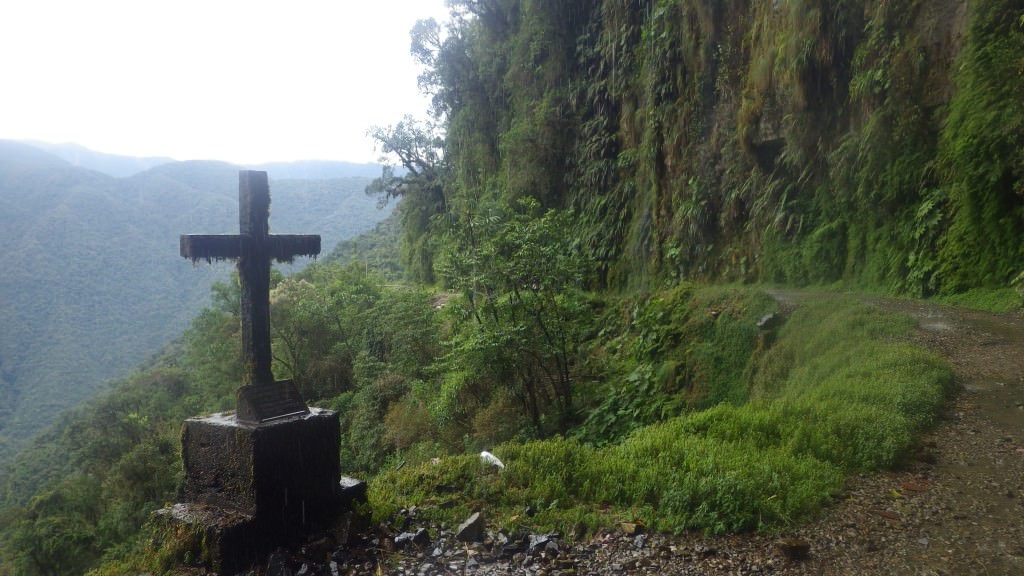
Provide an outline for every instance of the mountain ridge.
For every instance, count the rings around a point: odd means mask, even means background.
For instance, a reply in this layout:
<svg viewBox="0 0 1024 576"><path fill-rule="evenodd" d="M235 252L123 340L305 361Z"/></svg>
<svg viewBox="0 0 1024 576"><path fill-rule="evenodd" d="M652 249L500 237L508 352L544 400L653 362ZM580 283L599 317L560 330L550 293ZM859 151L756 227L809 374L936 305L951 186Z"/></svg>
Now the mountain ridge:
<svg viewBox="0 0 1024 576"><path fill-rule="evenodd" d="M25 140L9 142L28 145L63 160L72 166L92 170L116 177L129 177L165 165L192 162L222 162L217 160L190 160L180 161L170 157L158 156L138 157L94 151L76 143L53 143L35 140ZM316 160L276 161L256 163L242 163L237 165L247 169L260 170L272 173L278 178L307 179L325 179L355 176L374 178L380 174L380 165L376 163L367 163L314 159Z"/></svg>

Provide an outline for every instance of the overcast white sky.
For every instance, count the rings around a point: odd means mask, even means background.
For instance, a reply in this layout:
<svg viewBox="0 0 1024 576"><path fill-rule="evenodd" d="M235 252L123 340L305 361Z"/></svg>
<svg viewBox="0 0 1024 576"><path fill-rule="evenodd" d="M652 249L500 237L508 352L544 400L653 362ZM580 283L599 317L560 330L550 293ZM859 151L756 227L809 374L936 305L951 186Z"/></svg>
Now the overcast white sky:
<svg viewBox="0 0 1024 576"><path fill-rule="evenodd" d="M214 159L238 163L308 159L375 161L378 155L364 132L371 126L394 124L407 113L423 117L427 104L415 85L419 71L409 53L409 31L417 19L446 16L443 0L10 0L0 6L0 139L32 139L58 143L73 142L103 152L141 156L168 156L179 160Z"/></svg>

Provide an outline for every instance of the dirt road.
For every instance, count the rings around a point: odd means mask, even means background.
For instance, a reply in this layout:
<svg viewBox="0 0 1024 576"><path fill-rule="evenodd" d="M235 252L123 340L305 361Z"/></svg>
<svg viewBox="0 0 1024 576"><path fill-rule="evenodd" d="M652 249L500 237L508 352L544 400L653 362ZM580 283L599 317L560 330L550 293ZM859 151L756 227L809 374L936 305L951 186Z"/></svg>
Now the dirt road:
<svg viewBox="0 0 1024 576"><path fill-rule="evenodd" d="M824 519L801 530L814 549L810 572L822 574L1024 574L1024 321L1018 316L1001 316L907 301L876 301L883 308L918 318L917 340L946 357L954 369L959 390L939 425L926 439L925 451L902 472L855 480L851 483L848 498Z"/></svg>

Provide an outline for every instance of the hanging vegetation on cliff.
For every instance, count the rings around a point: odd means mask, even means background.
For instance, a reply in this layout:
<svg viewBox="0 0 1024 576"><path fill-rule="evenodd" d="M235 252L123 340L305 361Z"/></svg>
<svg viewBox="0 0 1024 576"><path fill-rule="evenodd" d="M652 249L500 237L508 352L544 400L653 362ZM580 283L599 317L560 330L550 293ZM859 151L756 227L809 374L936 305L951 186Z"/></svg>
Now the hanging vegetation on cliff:
<svg viewBox="0 0 1024 576"><path fill-rule="evenodd" d="M555 3L526 0L460 0L452 3L454 17L446 30L427 22L414 29L414 49L427 68L420 84L434 95L434 112L446 129L443 156L450 175L433 213L437 218L466 219L489 203L530 196L546 208L573 208L582 247L596 263L599 283L618 287L654 286L661 280L685 277L819 283L839 281L914 294L961 291L975 287L1006 287L1024 268L1024 93L1019 89L1024 68L1024 2L1013 0L911 2L796 0L581 0ZM440 240L440 227L420 225L405 228L407 247Z"/></svg>

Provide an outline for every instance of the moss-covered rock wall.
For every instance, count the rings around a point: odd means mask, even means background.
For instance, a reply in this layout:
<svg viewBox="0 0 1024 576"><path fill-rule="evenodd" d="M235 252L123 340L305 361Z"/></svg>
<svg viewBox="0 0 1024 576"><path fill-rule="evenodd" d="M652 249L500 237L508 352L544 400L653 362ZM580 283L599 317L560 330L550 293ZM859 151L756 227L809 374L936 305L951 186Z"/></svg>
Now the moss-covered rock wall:
<svg viewBox="0 0 1024 576"><path fill-rule="evenodd" d="M446 154L455 175L446 190L448 209L455 218L496 200L531 195L547 207L572 208L578 215L580 242L598 262L601 279L610 286L641 286L681 277L819 283L839 281L914 294L1006 286L1024 267L1024 0L579 0L555 3L535 0L456 1L457 18L437 58L437 102L447 122Z"/></svg>

